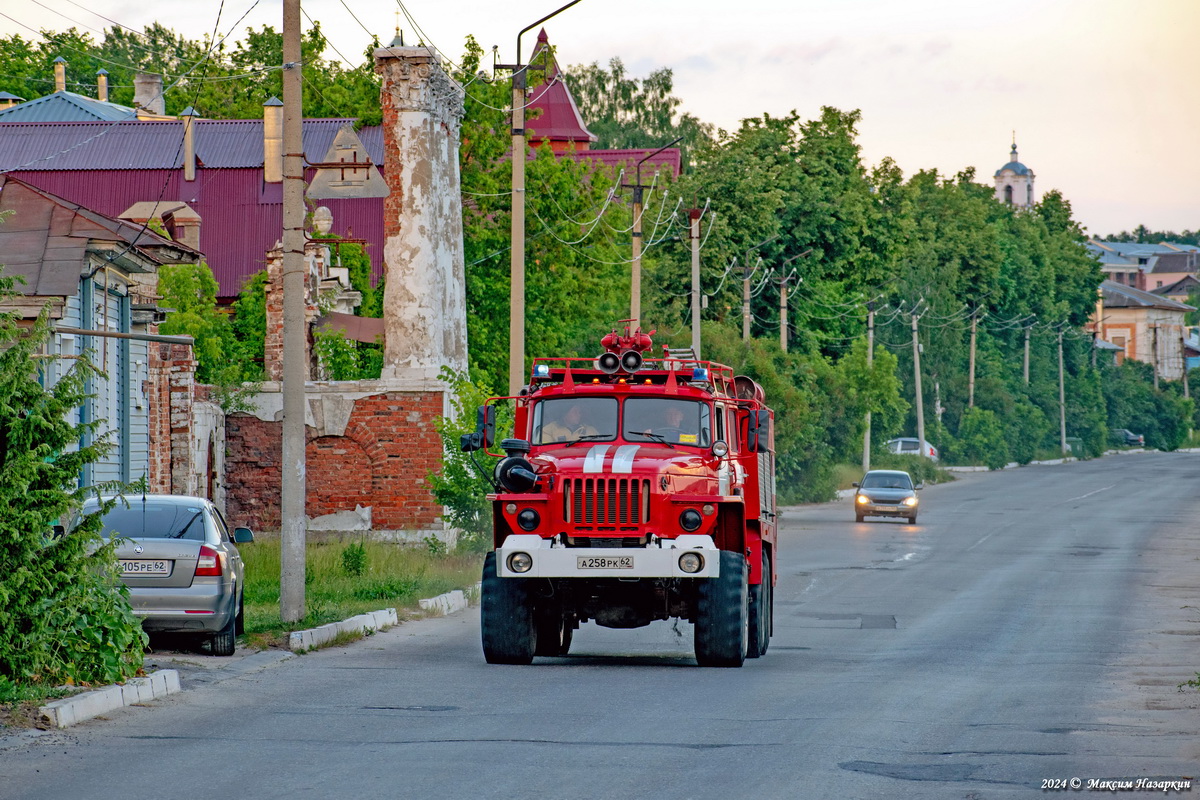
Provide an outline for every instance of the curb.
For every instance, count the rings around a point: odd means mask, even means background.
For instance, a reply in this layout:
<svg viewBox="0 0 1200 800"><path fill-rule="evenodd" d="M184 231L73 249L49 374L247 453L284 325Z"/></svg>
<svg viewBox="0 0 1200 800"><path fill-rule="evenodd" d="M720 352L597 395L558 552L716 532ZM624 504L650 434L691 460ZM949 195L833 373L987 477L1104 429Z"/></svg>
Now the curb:
<svg viewBox="0 0 1200 800"><path fill-rule="evenodd" d="M155 671L147 677L133 678L122 685L114 685L57 700L39 708L39 716L44 723L57 728L65 728L125 706L146 702L181 691L178 672L174 668Z"/></svg>
<svg viewBox="0 0 1200 800"><path fill-rule="evenodd" d="M419 600L419 605L422 610L438 612L442 615L448 615L466 609L469 605L469 601L465 592L461 590L455 590L432 598Z"/></svg>
<svg viewBox="0 0 1200 800"><path fill-rule="evenodd" d="M323 625L313 629L291 632L286 647L293 652L307 651L327 643L343 633L367 633L399 624L395 607L382 610L359 615L342 621Z"/></svg>

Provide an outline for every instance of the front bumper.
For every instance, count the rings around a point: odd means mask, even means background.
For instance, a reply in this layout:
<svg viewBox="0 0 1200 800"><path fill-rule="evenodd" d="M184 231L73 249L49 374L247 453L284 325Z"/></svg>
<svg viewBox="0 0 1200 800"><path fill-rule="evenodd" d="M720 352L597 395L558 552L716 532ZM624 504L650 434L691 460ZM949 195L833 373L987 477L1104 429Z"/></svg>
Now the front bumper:
<svg viewBox="0 0 1200 800"><path fill-rule="evenodd" d="M645 578L716 578L719 574L719 551L711 537L704 535L682 535L674 539L663 539L645 547L625 548L569 548L538 535L509 535L496 552L499 578L579 578L583 579L612 578L636 579ZM518 552L528 553L533 562L530 571L518 573L508 568L509 555ZM697 572L684 572L679 565L679 557L689 551L696 552L702 557L703 565Z"/></svg>

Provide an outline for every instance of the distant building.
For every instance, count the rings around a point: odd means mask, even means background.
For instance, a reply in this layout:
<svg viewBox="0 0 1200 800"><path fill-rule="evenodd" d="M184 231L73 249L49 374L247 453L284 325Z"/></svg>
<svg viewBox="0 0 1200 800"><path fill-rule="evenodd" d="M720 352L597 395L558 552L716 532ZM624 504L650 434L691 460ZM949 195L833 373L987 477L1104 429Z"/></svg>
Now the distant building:
<svg viewBox="0 0 1200 800"><path fill-rule="evenodd" d="M1182 376L1187 355L1185 341L1192 334L1185 326L1186 313L1196 310L1193 306L1106 279L1101 285L1100 301L1089 327L1101 339L1118 347L1117 364L1128 358L1152 364L1159 378L1178 381Z"/></svg>
<svg viewBox="0 0 1200 800"><path fill-rule="evenodd" d="M1145 291L1152 291L1169 287L1190 276L1196 276L1200 267L1200 247L1188 244L1168 243L1111 242L1091 238L1086 245L1088 249L1099 261L1106 278L1118 283Z"/></svg>
<svg viewBox="0 0 1200 800"><path fill-rule="evenodd" d="M1034 183L1035 175L1033 171L1019 161L1016 142L1012 144L1009 162L994 173L996 199L1004 203L1022 208L1032 207L1035 202Z"/></svg>

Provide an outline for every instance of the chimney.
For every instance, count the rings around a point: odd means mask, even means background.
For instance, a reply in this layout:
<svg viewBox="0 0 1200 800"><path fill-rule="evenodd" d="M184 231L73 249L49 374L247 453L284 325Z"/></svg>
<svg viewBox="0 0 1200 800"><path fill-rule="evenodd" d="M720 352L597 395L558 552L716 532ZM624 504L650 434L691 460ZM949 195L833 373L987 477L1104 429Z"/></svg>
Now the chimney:
<svg viewBox="0 0 1200 800"><path fill-rule="evenodd" d="M188 205L181 205L166 211L162 216L163 224L171 239L195 250L200 250L200 228L201 218Z"/></svg>
<svg viewBox="0 0 1200 800"><path fill-rule="evenodd" d="M97 98L102 102L108 102L108 72L102 68L97 73Z"/></svg>
<svg viewBox="0 0 1200 800"><path fill-rule="evenodd" d="M146 73L138 73L134 79L135 92L134 97L134 106L151 114L163 116L165 112L165 102L163 96L163 84L161 75Z"/></svg>
<svg viewBox="0 0 1200 800"><path fill-rule="evenodd" d="M195 132L195 119L199 116L192 106L188 106L180 115L184 125L184 154L183 159L184 179L189 182L194 181L196 177Z"/></svg>
<svg viewBox="0 0 1200 800"><path fill-rule="evenodd" d="M282 183L283 145L283 104L277 97L271 97L264 105L263 143L264 153L263 171L265 183Z"/></svg>
<svg viewBox="0 0 1200 800"><path fill-rule="evenodd" d="M54 59L55 88L55 92L64 92L66 89L66 81L65 70L67 62L61 56Z"/></svg>

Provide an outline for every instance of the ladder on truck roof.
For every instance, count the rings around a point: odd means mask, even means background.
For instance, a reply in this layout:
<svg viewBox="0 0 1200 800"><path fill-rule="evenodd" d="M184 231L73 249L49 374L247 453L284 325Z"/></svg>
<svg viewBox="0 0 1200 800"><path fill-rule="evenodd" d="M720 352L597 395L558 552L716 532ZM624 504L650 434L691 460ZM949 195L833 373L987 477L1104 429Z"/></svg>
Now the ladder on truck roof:
<svg viewBox="0 0 1200 800"><path fill-rule="evenodd" d="M678 370L687 367L697 367L701 365L692 347L685 348L664 348L665 353L664 360L664 368Z"/></svg>

